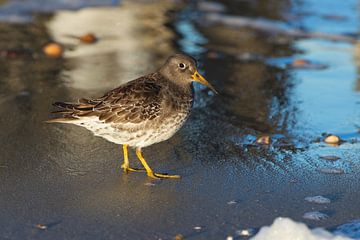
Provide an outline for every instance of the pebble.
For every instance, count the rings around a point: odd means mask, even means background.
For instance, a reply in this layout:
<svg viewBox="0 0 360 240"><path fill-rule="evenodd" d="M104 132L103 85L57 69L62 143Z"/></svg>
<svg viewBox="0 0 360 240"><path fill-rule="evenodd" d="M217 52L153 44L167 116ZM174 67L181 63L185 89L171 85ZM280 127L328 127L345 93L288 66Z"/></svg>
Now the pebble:
<svg viewBox="0 0 360 240"><path fill-rule="evenodd" d="M325 143L332 144L338 144L340 142L340 138L338 136L334 135L331 135L327 136L324 140Z"/></svg>
<svg viewBox="0 0 360 240"><path fill-rule="evenodd" d="M247 237L251 236L255 234L255 229L251 228L247 228L249 229L244 229L236 231L236 234L243 237Z"/></svg>
<svg viewBox="0 0 360 240"><path fill-rule="evenodd" d="M232 240L235 239L231 236L227 236L226 240Z"/></svg>
<svg viewBox="0 0 360 240"><path fill-rule="evenodd" d="M198 231L202 229L202 227L200 226L196 226L195 225L194 230L198 230Z"/></svg>
<svg viewBox="0 0 360 240"><path fill-rule="evenodd" d="M81 42L91 44L91 43L95 43L98 40L96 36L92 33L87 33L87 34L80 36L79 39Z"/></svg>
<svg viewBox="0 0 360 240"><path fill-rule="evenodd" d="M342 15L328 14L323 14L321 17L328 20L340 21L344 21L348 18L347 17Z"/></svg>
<svg viewBox="0 0 360 240"><path fill-rule="evenodd" d="M237 203L237 201L233 200L230 201L226 203L229 205L232 205Z"/></svg>
<svg viewBox="0 0 360 240"><path fill-rule="evenodd" d="M313 63L307 60L303 59L295 59L288 65L293 68L307 69L311 69L318 70L325 69L329 66L323 65L325 64Z"/></svg>
<svg viewBox="0 0 360 240"><path fill-rule="evenodd" d="M329 216L327 214L316 211L312 212L308 212L303 215L303 218L310 220L318 220L316 221L327 219Z"/></svg>
<svg viewBox="0 0 360 240"><path fill-rule="evenodd" d="M271 140L270 137L271 136L265 135L263 136L261 136L256 139L256 143L265 145L269 145Z"/></svg>
<svg viewBox="0 0 360 240"><path fill-rule="evenodd" d="M295 59L291 64L291 65L296 67L303 66L309 64L310 64L310 62L304 59Z"/></svg>
<svg viewBox="0 0 360 240"><path fill-rule="evenodd" d="M332 155L326 155L324 156L319 156L319 158L330 161L336 161L342 158L340 158L340 157Z"/></svg>
<svg viewBox="0 0 360 240"><path fill-rule="evenodd" d="M174 240L184 240L184 236L181 234L177 234L174 238Z"/></svg>
<svg viewBox="0 0 360 240"><path fill-rule="evenodd" d="M312 203L323 204L327 204L331 202L331 200L320 195L316 196L310 196L305 198L305 200Z"/></svg>
<svg viewBox="0 0 360 240"><path fill-rule="evenodd" d="M56 43L50 43L46 45L45 45L42 50L46 56L52 57L54 58L61 57L63 53L63 48L60 44Z"/></svg>
<svg viewBox="0 0 360 240"><path fill-rule="evenodd" d="M43 224L37 224L36 227L37 228L41 230L46 230L47 228L47 226Z"/></svg>

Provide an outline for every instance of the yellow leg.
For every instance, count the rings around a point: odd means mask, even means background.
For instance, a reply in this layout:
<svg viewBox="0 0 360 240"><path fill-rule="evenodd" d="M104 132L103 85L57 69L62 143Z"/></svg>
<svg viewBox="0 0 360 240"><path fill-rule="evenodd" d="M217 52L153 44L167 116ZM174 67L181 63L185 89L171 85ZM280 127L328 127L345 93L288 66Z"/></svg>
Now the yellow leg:
<svg viewBox="0 0 360 240"><path fill-rule="evenodd" d="M128 153L128 145L126 144L124 144L123 147L124 162L121 166L121 168L123 168L125 173L132 172L142 172L146 171L144 169L140 169L130 168L129 164Z"/></svg>
<svg viewBox="0 0 360 240"><path fill-rule="evenodd" d="M142 157L142 152L140 148L137 148L136 150L136 154L139 160L140 160L146 171L148 176L152 178L156 179L167 178L178 179L181 177L178 175L172 175L164 174L154 173L147 163L143 156Z"/></svg>

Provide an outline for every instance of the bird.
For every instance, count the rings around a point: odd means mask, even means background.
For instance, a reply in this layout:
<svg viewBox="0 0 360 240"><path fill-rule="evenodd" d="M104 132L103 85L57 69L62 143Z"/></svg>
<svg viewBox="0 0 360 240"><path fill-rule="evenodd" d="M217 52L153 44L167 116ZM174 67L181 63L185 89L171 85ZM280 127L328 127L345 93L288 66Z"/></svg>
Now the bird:
<svg viewBox="0 0 360 240"><path fill-rule="evenodd" d="M196 60L192 57L182 53L171 55L160 68L156 71L133 80L105 93L102 97L91 99L82 98L75 102L56 102L52 104L59 109L53 112L62 116L45 121L48 123L61 123L74 124L85 128L91 131L95 136L99 136L107 140L116 144L122 145L124 162L121 167L125 173L134 172L146 172L147 176L154 179L179 179L180 175L171 175L164 173L156 173L152 170L143 156L142 149L149 146L166 140L170 138L182 127L189 115L193 104L194 94L193 82L197 82L206 86L216 93L215 88L198 72ZM128 152L129 147L135 149L136 154L142 165L143 169L134 168L130 167Z"/></svg>

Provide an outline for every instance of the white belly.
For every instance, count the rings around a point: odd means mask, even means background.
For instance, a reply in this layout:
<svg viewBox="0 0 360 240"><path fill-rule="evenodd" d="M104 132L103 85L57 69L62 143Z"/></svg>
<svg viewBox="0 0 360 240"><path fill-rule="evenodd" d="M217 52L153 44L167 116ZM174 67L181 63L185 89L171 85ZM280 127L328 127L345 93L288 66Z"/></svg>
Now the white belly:
<svg viewBox="0 0 360 240"><path fill-rule="evenodd" d="M168 139L174 135L178 131L185 121L187 117L187 114L179 114L172 118L167 118L163 121L152 124L150 122L143 127L138 129L134 129L130 124L126 129L123 125L121 129L117 128L117 125L112 123L105 123L101 121L96 117L86 118L80 120L72 123L84 127L92 132L95 136L99 136L104 138L109 141L118 144L127 144L132 147L137 147L142 148Z"/></svg>

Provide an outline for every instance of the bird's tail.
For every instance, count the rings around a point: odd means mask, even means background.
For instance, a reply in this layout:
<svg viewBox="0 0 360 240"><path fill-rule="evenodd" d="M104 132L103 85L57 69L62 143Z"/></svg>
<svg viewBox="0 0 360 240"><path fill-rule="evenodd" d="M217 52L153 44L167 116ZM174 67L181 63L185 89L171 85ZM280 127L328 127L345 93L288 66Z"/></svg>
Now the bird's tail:
<svg viewBox="0 0 360 240"><path fill-rule="evenodd" d="M56 102L52 104L56 107L60 109L51 113L62 114L62 117L51 119L44 122L48 123L74 123L78 120L79 120L80 116L84 116L91 112L92 112L94 105L89 103L87 99L81 99L78 103Z"/></svg>

